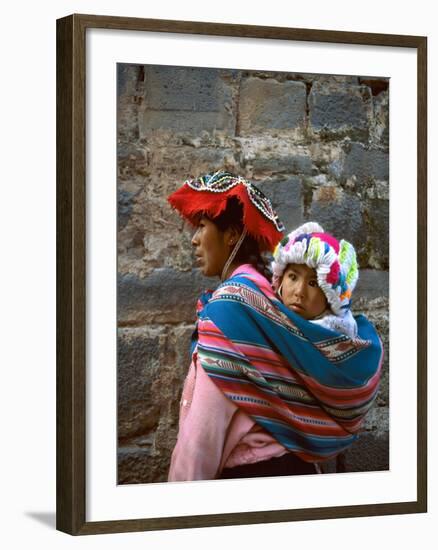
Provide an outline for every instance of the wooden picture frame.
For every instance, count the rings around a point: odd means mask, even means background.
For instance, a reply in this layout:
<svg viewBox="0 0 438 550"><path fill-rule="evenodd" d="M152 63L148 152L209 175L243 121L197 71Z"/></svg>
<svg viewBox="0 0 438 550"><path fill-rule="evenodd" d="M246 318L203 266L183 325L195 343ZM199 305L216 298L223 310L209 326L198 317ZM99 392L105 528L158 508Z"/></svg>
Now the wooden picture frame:
<svg viewBox="0 0 438 550"><path fill-rule="evenodd" d="M427 512L427 506L427 268L427 41L425 37L225 24L129 18L76 14L57 20L57 529L75 535L213 526L249 524ZM85 140L86 118L86 31L93 28L132 31L287 40L333 44L347 44L410 48L417 52L417 277L417 499L412 501L296 509L149 518L126 520L86 521L86 246L86 145Z"/></svg>

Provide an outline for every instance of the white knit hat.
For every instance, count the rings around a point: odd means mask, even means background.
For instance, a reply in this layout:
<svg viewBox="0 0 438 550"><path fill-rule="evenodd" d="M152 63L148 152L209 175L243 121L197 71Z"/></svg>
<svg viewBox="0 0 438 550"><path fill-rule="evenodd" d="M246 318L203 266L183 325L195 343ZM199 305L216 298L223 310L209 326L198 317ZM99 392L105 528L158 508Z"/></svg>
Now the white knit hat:
<svg viewBox="0 0 438 550"><path fill-rule="evenodd" d="M283 274L288 264L304 264L311 268L315 269L319 286L324 293L334 314L343 317L350 308L352 293L356 285L359 276L355 249L350 243L344 240L339 241L331 235L325 232L317 222L308 222L295 229L279 242L273 253L274 260L271 265L273 273L273 284L275 291L279 288Z"/></svg>

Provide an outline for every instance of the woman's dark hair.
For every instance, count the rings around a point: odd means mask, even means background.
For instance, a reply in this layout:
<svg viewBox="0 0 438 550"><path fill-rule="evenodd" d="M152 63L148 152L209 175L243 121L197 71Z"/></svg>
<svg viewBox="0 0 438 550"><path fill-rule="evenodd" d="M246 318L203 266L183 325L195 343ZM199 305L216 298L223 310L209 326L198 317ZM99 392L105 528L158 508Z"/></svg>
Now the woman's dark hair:
<svg viewBox="0 0 438 550"><path fill-rule="evenodd" d="M271 282L271 273L268 267L267 260L263 258L258 242L251 235L246 235L235 257L235 261L239 263L249 263ZM231 227L235 227L240 233L243 231L243 209L238 199L233 197L228 200L226 209L218 216L211 220L222 232Z"/></svg>

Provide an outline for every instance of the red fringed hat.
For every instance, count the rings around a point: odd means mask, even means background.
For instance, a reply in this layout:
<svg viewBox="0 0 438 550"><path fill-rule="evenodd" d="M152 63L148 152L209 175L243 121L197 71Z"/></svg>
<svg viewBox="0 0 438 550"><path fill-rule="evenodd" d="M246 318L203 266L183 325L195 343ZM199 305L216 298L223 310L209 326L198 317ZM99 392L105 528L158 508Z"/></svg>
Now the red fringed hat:
<svg viewBox="0 0 438 550"><path fill-rule="evenodd" d="M169 196L168 201L190 224L196 225L200 215L204 215L213 220L221 214L226 208L228 200L232 197L238 199L243 209L243 222L248 234L258 241L262 250L272 251L283 235L284 227L273 208L269 199L254 185L240 176L236 176L227 172L219 171L212 174L207 174L194 179L185 180L183 186Z"/></svg>

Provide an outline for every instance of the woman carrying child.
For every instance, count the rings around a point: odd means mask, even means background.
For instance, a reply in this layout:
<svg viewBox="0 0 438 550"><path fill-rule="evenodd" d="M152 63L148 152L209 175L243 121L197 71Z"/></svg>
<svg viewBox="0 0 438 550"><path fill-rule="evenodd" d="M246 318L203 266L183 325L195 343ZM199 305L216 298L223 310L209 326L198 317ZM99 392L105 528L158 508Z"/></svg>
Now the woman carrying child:
<svg viewBox="0 0 438 550"><path fill-rule="evenodd" d="M332 316L349 317L350 295L358 276L344 272L345 247L328 235L317 251L311 238L295 234L278 246L274 255L274 286L280 293L276 295L267 278L268 272L262 258L262 252L271 251L281 238L283 229L268 199L253 185L244 179L225 172L218 172L187 181L169 197L169 202L186 219L197 228L192 240L199 267L205 276L219 276L222 282L214 292L204 293L198 301L196 329L192 341L192 361L184 386L181 402L178 439L173 452L168 481L285 475L316 473L318 464L335 456L354 443L363 418L372 405L379 386L382 355L381 342L373 326L362 315L347 322L351 332L334 327ZM301 296L289 300L288 272L282 253L296 245L308 251L295 264L315 270L307 284L322 293L317 308L308 310L304 297L307 287L301 283ZM322 228L310 225L307 229L321 240ZM300 276L296 271L289 280Z"/></svg>

